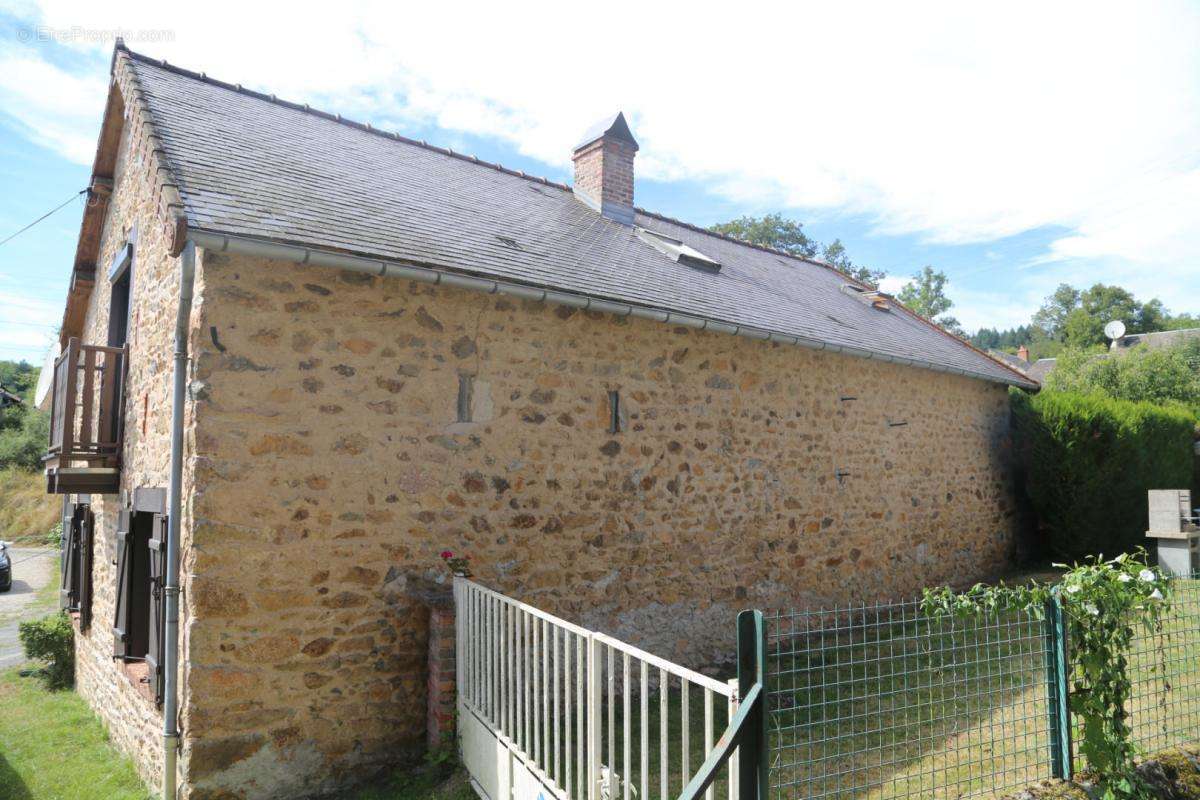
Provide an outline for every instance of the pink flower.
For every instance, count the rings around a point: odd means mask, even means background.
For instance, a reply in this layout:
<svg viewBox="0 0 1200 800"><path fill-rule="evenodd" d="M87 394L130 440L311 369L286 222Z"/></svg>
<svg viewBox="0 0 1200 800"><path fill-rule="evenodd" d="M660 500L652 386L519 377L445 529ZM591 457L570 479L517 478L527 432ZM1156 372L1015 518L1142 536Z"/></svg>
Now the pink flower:
<svg viewBox="0 0 1200 800"><path fill-rule="evenodd" d="M442 559L449 559L454 557L454 552L447 550L445 550L440 553Z"/></svg>

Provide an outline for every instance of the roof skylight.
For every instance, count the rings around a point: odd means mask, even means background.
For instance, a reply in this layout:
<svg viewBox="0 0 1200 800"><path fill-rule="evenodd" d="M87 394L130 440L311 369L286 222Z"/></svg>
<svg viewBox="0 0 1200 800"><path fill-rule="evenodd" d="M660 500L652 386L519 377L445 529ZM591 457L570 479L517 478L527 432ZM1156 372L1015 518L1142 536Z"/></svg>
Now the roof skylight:
<svg viewBox="0 0 1200 800"><path fill-rule="evenodd" d="M874 289L867 289L851 284L846 283L841 285L841 290L845 293L866 304L878 310L885 311L889 311L888 295Z"/></svg>
<svg viewBox="0 0 1200 800"><path fill-rule="evenodd" d="M721 263L709 257L679 240L638 226L636 230L638 237L674 261L711 273L719 272L721 268Z"/></svg>

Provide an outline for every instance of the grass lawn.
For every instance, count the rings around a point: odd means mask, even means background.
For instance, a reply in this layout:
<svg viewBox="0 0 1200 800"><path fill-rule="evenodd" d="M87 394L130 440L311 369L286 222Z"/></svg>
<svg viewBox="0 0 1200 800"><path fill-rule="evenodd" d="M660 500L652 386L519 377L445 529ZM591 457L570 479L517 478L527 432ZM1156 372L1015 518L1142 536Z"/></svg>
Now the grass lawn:
<svg viewBox="0 0 1200 800"><path fill-rule="evenodd" d="M478 796L470 786L465 771L450 764L430 766L397 772L377 784L346 795L343 800L478 800Z"/></svg>
<svg viewBox="0 0 1200 800"><path fill-rule="evenodd" d="M29 471L8 467L0 470L0 540L8 541L24 546L42 546L48 543L47 532L58 522L61 511L61 496L47 494L44 474L38 471Z"/></svg>
<svg viewBox="0 0 1200 800"><path fill-rule="evenodd" d="M1044 649L1040 637L1040 622L1012 614L965 623L929 623L913 608L875 621L867 608L868 625L847 616L837 622L842 631L818 639L799 635L774 642L772 671L780 673L772 687L772 799L855 797L859 799L995 797L1049 776L1049 733ZM1165 625L1161 651L1149 635L1138 636L1130 662L1135 694L1130 709L1136 742L1150 752L1200 738L1200 581L1179 581L1175 609Z"/></svg>
<svg viewBox="0 0 1200 800"><path fill-rule="evenodd" d="M21 677L19 668L0 672L0 800L151 800L156 796L143 785L130 760L112 746L99 719L73 691L48 692L36 677ZM399 770L383 780L343 796L340 800L477 800L464 772L453 762ZM23 618L37 618L57 608L57 580L51 580L21 614Z"/></svg>
<svg viewBox="0 0 1200 800"><path fill-rule="evenodd" d="M149 795L129 761L112 747L98 719L78 696L71 691L47 692L36 678L21 678L15 669L0 674L0 797L13 800L145 800Z"/></svg>
<svg viewBox="0 0 1200 800"><path fill-rule="evenodd" d="M16 669L0 673L0 797L4 800L151 800L155 796L142 783L129 759L112 747L100 722L79 696L70 691L48 692L35 677L21 677ZM371 786L346 794L342 800L477 800L463 772L452 763L402 770Z"/></svg>

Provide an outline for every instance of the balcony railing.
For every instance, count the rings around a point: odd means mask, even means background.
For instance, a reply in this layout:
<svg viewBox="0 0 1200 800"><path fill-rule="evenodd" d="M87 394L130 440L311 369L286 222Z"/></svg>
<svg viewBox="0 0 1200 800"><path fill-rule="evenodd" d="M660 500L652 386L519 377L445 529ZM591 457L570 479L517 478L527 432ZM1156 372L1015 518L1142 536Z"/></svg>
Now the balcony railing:
<svg viewBox="0 0 1200 800"><path fill-rule="evenodd" d="M123 390L127 348L82 344L72 337L54 365L49 446L45 459L50 493L90 492L104 493L117 491L123 430Z"/></svg>

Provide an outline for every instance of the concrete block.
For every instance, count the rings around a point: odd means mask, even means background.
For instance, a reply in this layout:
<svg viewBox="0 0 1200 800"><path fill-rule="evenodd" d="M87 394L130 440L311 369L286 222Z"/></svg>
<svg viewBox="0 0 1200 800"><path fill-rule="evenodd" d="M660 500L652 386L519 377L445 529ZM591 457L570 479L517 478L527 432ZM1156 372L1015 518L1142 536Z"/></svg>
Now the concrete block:
<svg viewBox="0 0 1200 800"><path fill-rule="evenodd" d="M1149 490L1148 495L1149 521L1148 532L1178 533L1184 530L1190 515L1190 490Z"/></svg>

